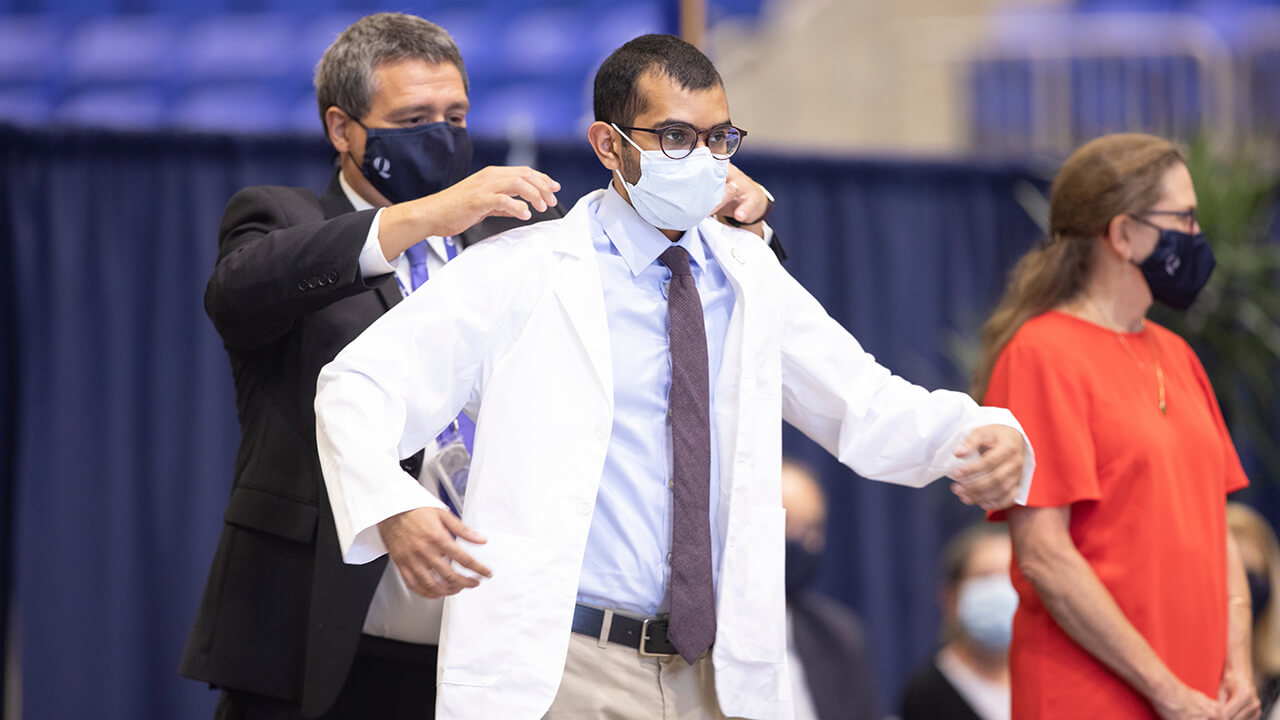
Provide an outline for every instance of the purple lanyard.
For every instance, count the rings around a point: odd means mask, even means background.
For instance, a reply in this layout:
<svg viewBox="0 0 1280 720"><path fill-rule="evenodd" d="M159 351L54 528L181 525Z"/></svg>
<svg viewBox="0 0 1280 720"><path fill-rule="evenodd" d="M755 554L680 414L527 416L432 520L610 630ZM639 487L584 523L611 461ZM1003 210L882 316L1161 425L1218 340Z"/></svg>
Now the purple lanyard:
<svg viewBox="0 0 1280 720"><path fill-rule="evenodd" d="M458 249L453 237L447 236L443 238L446 251L446 262L453 260L458 255ZM405 286L398 273L393 273L403 297L408 297L413 291ZM425 285L427 270L424 257L424 264L422 268L424 276L423 283ZM421 243L426 244L426 240L422 240Z"/></svg>

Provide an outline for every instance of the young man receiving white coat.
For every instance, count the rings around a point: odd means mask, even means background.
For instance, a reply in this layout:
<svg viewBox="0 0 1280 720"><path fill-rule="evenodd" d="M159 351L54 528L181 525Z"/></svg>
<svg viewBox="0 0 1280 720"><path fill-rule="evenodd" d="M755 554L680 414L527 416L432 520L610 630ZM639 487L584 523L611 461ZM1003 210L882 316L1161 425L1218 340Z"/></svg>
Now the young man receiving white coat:
<svg viewBox="0 0 1280 720"><path fill-rule="evenodd" d="M792 423L864 477L917 487L948 474L961 500L994 509L1026 497L1034 464L1025 436L1008 411L978 407L967 395L912 386L875 362L778 263L758 237L706 217L722 199L728 162L746 133L732 125L720 75L699 50L670 35L635 38L611 55L597 73L590 143L612 178L608 188L588 194L564 217L512 232L474 247L353 342L321 374L316 404L322 465L346 562L363 564L388 552L413 588L447 596L441 641L437 713L439 718L680 717L789 718L793 712L786 663L780 419ZM398 459L431 438L464 408L477 422L475 446L460 523L399 467Z"/></svg>

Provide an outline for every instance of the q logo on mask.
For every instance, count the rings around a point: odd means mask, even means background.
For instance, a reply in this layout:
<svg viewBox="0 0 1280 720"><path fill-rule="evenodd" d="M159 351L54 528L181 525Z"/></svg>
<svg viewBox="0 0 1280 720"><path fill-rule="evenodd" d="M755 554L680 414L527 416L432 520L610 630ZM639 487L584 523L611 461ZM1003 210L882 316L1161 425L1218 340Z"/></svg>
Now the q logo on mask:
<svg viewBox="0 0 1280 720"><path fill-rule="evenodd" d="M389 159L382 156L378 156L373 159L372 164L373 167L382 178L387 179L391 179L390 169L391 163Z"/></svg>
<svg viewBox="0 0 1280 720"><path fill-rule="evenodd" d="M1175 275L1181 264L1181 258L1177 255L1170 255L1165 261L1165 270L1168 275L1171 276Z"/></svg>

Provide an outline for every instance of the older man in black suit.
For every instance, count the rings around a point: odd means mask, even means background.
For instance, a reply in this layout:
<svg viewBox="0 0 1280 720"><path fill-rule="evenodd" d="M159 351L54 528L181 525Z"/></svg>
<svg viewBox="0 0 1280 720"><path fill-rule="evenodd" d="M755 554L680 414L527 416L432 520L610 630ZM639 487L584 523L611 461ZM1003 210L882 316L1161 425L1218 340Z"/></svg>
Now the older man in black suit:
<svg viewBox="0 0 1280 720"><path fill-rule="evenodd" d="M533 213L555 212L557 183L528 167L488 167L470 176L470 144L465 131L468 91L462 58L444 29L408 15L382 14L364 18L346 30L327 51L316 69L317 98L327 134L340 159L340 168L322 197L297 188L259 187L242 190L230 200L221 228L219 259L206 291L206 308L231 357L242 435L234 484L204 598L182 660L181 673L222 688L219 718L428 717L434 704L435 626L427 586L407 586L385 560L358 567L342 563L317 458L312 407L318 372L336 353L456 250L493 231L481 220L492 217L529 221Z"/></svg>

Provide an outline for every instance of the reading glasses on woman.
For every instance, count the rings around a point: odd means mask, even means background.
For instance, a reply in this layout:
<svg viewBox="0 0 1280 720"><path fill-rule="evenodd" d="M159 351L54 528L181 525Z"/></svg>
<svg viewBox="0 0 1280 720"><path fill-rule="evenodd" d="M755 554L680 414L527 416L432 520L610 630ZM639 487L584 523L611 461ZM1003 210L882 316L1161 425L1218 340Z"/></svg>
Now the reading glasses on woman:
<svg viewBox="0 0 1280 720"><path fill-rule="evenodd" d="M719 125L707 130L699 130L686 123L673 123L653 128L618 126L621 130L647 132L658 136L661 151L668 157L675 160L680 160L690 155L698 145L699 139L704 138L712 156L718 159L728 159L739 149L742 139L747 135L746 131L729 124Z"/></svg>
<svg viewBox="0 0 1280 720"><path fill-rule="evenodd" d="M1163 229L1147 220L1145 216L1167 216L1172 218L1178 223L1184 225L1189 233L1194 233L1197 226L1197 208L1193 207L1184 210L1150 210L1132 215L1141 222L1157 229Z"/></svg>

